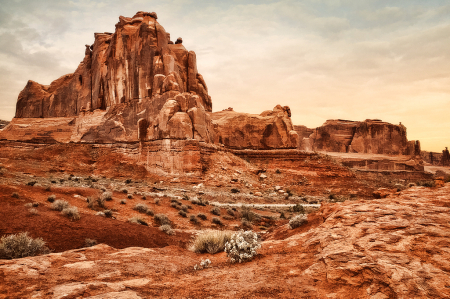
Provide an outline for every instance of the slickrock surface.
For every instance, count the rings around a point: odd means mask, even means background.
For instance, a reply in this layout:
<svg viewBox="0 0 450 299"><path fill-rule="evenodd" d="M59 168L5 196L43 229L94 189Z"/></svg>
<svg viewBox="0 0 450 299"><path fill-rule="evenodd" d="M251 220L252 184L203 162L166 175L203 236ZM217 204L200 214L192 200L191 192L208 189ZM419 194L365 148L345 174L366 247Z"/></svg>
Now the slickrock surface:
<svg viewBox="0 0 450 299"><path fill-rule="evenodd" d="M0 293L3 297L16 298L132 298L169 297L223 298L227 297L338 298L450 298L450 183L437 189L416 187L403 191L400 195L372 201L352 201L324 205L320 211L309 215L309 224L290 231L284 226L275 231L265 240L258 256L252 262L229 265L223 252L214 256L195 254L179 247L171 246L159 249L130 248L119 250L103 245L56 254L0 262ZM211 268L195 271L192 266L199 263L202 258L211 258Z"/></svg>
<svg viewBox="0 0 450 299"><path fill-rule="evenodd" d="M211 116L214 124L216 135L216 143L224 144L227 147L235 149L263 149L286 148L296 148L298 141L298 134L294 129L290 118L291 114L289 107L277 105L272 111L264 111L259 115L255 115L244 113L239 113L232 110L228 110L212 113Z"/></svg>
<svg viewBox="0 0 450 299"><path fill-rule="evenodd" d="M420 141L407 141L406 128L402 124L396 125L376 120L367 119L363 122L344 120L328 120L321 126L312 130L302 126L295 126L300 137L299 148L306 150L312 150L334 152L365 153L372 154L409 155L420 155Z"/></svg>

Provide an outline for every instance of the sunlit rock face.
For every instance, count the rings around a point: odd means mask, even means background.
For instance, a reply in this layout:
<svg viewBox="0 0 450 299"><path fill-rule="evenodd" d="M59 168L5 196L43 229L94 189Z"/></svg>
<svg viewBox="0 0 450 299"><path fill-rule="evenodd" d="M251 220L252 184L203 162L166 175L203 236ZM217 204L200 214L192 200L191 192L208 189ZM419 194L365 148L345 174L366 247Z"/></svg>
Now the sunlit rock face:
<svg viewBox="0 0 450 299"><path fill-rule="evenodd" d="M335 152L363 153L370 154L412 155L420 155L420 145L419 141L408 141L406 131L406 127L401 124L397 125L374 119L368 119L362 122L336 119L338 120L328 120L321 126L311 130L301 126L296 126L296 129L301 137L299 144L300 149Z"/></svg>
<svg viewBox="0 0 450 299"><path fill-rule="evenodd" d="M95 120L96 124L84 132L79 141L99 142L104 141L128 141L141 139L182 138L195 138L210 142L213 138L204 132L212 125L205 113L212 111L212 104L205 81L197 70L195 52L186 50L182 43L182 39L178 39L176 44L170 41L170 36L157 21L156 13L139 12L132 18L120 17L114 33L95 33L95 43L86 46L84 59L73 74L65 75L46 86L30 80L18 97L15 118L23 118L88 117L94 111L104 111L103 118ZM185 114L176 114L175 120L170 120L176 113L168 113L163 109L169 101L176 104L174 109ZM146 120L140 122L140 131L138 127L138 120Z"/></svg>
<svg viewBox="0 0 450 299"><path fill-rule="evenodd" d="M211 117L214 125L216 142L229 148L238 149L264 149L287 148L293 148L297 147L298 139L298 135L293 126L290 118L291 114L289 107L277 105L273 110L264 111L259 115L235 112L231 108L220 112L211 113Z"/></svg>

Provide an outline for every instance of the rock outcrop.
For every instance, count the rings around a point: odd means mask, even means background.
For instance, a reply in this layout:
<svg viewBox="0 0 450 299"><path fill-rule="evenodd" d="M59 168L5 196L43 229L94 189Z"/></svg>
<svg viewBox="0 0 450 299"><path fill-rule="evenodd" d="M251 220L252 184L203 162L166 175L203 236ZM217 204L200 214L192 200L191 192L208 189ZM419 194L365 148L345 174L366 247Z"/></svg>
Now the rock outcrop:
<svg viewBox="0 0 450 299"><path fill-rule="evenodd" d="M30 80L19 95L15 118L40 118L73 117L88 118L93 111L104 111L103 118L88 129L78 140L86 142L136 141L145 139L182 138L197 138L210 143L214 138L210 120L206 113L212 111L212 104L204 78L197 70L196 55L193 51L188 51L182 44L182 40L178 39L176 44L170 42L170 36L157 21L156 13L139 12L132 18L120 17L114 33L95 33L95 43L86 46L84 58L74 73L63 76L46 86Z"/></svg>
<svg viewBox="0 0 450 299"><path fill-rule="evenodd" d="M216 143L222 144L229 148L236 149L264 149L287 148L296 148L298 141L298 134L294 129L290 117L291 115L289 107L277 105L272 111L265 111L258 115L236 112L230 109L210 114L212 120L214 125Z"/></svg>
<svg viewBox="0 0 450 299"><path fill-rule="evenodd" d="M367 119L363 122L344 120L328 120L320 127L313 129L311 134L308 136L311 131L301 126L297 126L297 131L302 132L299 144L299 149L335 152L363 153L374 154L409 155L420 155L420 141L408 141L406 134L406 127L401 124L396 125L378 120Z"/></svg>

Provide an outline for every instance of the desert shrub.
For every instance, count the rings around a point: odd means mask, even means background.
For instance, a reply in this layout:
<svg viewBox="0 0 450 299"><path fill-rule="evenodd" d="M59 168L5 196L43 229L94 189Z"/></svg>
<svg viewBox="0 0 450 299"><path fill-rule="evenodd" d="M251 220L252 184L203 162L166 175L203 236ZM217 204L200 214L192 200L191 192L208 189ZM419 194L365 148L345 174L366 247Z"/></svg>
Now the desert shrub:
<svg viewBox="0 0 450 299"><path fill-rule="evenodd" d="M181 205L180 209L185 212L188 212L188 208L189 209L187 205Z"/></svg>
<svg viewBox="0 0 450 299"><path fill-rule="evenodd" d="M169 235L173 235L174 233L174 232L170 225L166 224L159 227L159 229L165 233Z"/></svg>
<svg viewBox="0 0 450 299"><path fill-rule="evenodd" d="M178 214L183 217L187 217L186 211L185 213L183 210L179 210Z"/></svg>
<svg viewBox="0 0 450 299"><path fill-rule="evenodd" d="M245 231L241 230L241 231L234 233L226 244L224 249L230 259L231 263L239 262L239 263L251 260L257 253L257 250L261 248L261 244L258 238L257 234L252 231Z"/></svg>
<svg viewBox="0 0 450 299"><path fill-rule="evenodd" d="M24 205L29 208L35 207L38 207L39 205L39 203L37 202L31 202L33 203L28 203Z"/></svg>
<svg viewBox="0 0 450 299"><path fill-rule="evenodd" d="M281 174L281 171L278 169L277 168L275 172L278 174Z"/></svg>
<svg viewBox="0 0 450 299"><path fill-rule="evenodd" d="M196 216L195 215L191 215L189 218L190 222L191 222L195 224L197 224L199 222Z"/></svg>
<svg viewBox="0 0 450 299"><path fill-rule="evenodd" d="M202 259L199 266L197 263L194 267L194 270L199 270L207 268L210 266L211 262L209 259L204 260Z"/></svg>
<svg viewBox="0 0 450 299"><path fill-rule="evenodd" d="M47 192L51 191L51 186L46 186L45 191L49 191Z"/></svg>
<svg viewBox="0 0 450 299"><path fill-rule="evenodd" d="M120 202L121 205L122 203L122 205L127 203L126 199L122 199Z"/></svg>
<svg viewBox="0 0 450 299"><path fill-rule="evenodd" d="M172 203L176 203L177 205L181 205L181 201L180 203L176 198L171 198L170 201Z"/></svg>
<svg viewBox="0 0 450 299"><path fill-rule="evenodd" d="M154 201L154 202L157 206L158 204L159 206L160 200L159 198L155 198Z"/></svg>
<svg viewBox="0 0 450 299"><path fill-rule="evenodd" d="M56 197L55 195L50 195L49 197L48 195L47 201L51 203L53 203L55 201Z"/></svg>
<svg viewBox="0 0 450 299"><path fill-rule="evenodd" d="M283 211L282 213L281 211L280 215L280 219L286 219L286 217Z"/></svg>
<svg viewBox="0 0 450 299"><path fill-rule="evenodd" d="M95 210L101 208L105 209L106 208L105 204L105 200L102 195L101 197L97 198L88 197L87 200L88 204L88 208Z"/></svg>
<svg viewBox="0 0 450 299"><path fill-rule="evenodd" d="M435 182L433 181L420 181L416 183L419 186L428 187L430 188L435 186Z"/></svg>
<svg viewBox="0 0 450 299"><path fill-rule="evenodd" d="M198 215L197 213L197 217L202 220L206 220L207 218L208 217L204 214L203 213L199 213Z"/></svg>
<svg viewBox="0 0 450 299"><path fill-rule="evenodd" d="M57 200L53 202L51 206L51 209L58 211L60 211L64 210L64 209L69 207L69 203L67 201L61 200Z"/></svg>
<svg viewBox="0 0 450 299"><path fill-rule="evenodd" d="M293 195L293 194L292 190L288 189L286 191L288 197L294 196Z"/></svg>
<svg viewBox="0 0 450 299"><path fill-rule="evenodd" d="M154 218L155 222L159 223L161 225L170 225L171 223L171 222L168 217L164 214L157 214L153 216L155 217Z"/></svg>
<svg viewBox="0 0 450 299"><path fill-rule="evenodd" d="M127 194L128 192L128 190L126 189L122 189L121 192Z"/></svg>
<svg viewBox="0 0 450 299"><path fill-rule="evenodd" d="M113 217L113 211L108 209L107 209L103 211L103 214L106 216L104 217L111 218Z"/></svg>
<svg viewBox="0 0 450 299"><path fill-rule="evenodd" d="M19 198L19 194L16 192L14 192L11 196L14 198L18 199Z"/></svg>
<svg viewBox="0 0 450 299"><path fill-rule="evenodd" d="M125 184L129 184L133 181L131 179L127 179L125 182Z"/></svg>
<svg viewBox="0 0 450 299"><path fill-rule="evenodd" d="M234 217L227 215L222 216L223 219L228 220L233 220L234 218Z"/></svg>
<svg viewBox="0 0 450 299"><path fill-rule="evenodd" d="M143 225L148 226L148 223L144 220L138 216L135 216L131 218L128 221L131 223Z"/></svg>
<svg viewBox="0 0 450 299"><path fill-rule="evenodd" d="M127 198L130 199L134 198L133 197L133 195L131 194L127 194Z"/></svg>
<svg viewBox="0 0 450 299"><path fill-rule="evenodd" d="M142 198L142 200L146 200L147 199L146 195L143 195Z"/></svg>
<svg viewBox="0 0 450 299"><path fill-rule="evenodd" d="M31 208L28 210L31 215L38 215L39 214L38 210L34 208Z"/></svg>
<svg viewBox="0 0 450 299"><path fill-rule="evenodd" d="M173 202L169 205L172 207L178 209L179 207L179 205L177 203Z"/></svg>
<svg viewBox="0 0 450 299"><path fill-rule="evenodd" d="M213 218L212 219L212 223L219 225L223 225L223 224L219 218L215 217Z"/></svg>
<svg viewBox="0 0 450 299"><path fill-rule="evenodd" d="M240 210L241 216L244 219L250 222L252 222L260 220L261 216L253 212L249 206L242 206Z"/></svg>
<svg viewBox="0 0 450 299"><path fill-rule="evenodd" d="M227 242L231 239L233 232L229 231L212 230L208 230L201 233L197 235L193 242L190 244L189 249L190 250L197 253L210 253L212 254L223 251Z"/></svg>
<svg viewBox="0 0 450 299"><path fill-rule="evenodd" d="M294 212L298 213L305 214L305 211L303 205L299 204L297 204L292 208Z"/></svg>
<svg viewBox="0 0 450 299"><path fill-rule="evenodd" d="M106 192L102 193L102 194L100 198L104 201L111 201L112 199L112 192Z"/></svg>
<svg viewBox="0 0 450 299"><path fill-rule="evenodd" d="M302 225L307 222L307 216L304 214L299 214L290 219L289 223L289 227L292 229L296 228Z"/></svg>
<svg viewBox="0 0 450 299"><path fill-rule="evenodd" d="M133 210L137 211L141 213L146 213L148 209L149 209L147 205L140 203L136 204L133 208Z"/></svg>
<svg viewBox="0 0 450 299"><path fill-rule="evenodd" d="M42 254L46 254L50 252L48 248L42 238L38 238L34 239L29 236L27 232L26 232L4 236L0 239L0 258L12 259L38 255Z"/></svg>
<svg viewBox="0 0 450 299"><path fill-rule="evenodd" d="M234 209L228 208L227 210L227 214L231 216L235 216L235 214L233 210Z"/></svg>
<svg viewBox="0 0 450 299"><path fill-rule="evenodd" d="M36 181L31 181L26 184L29 186L33 186L38 182Z"/></svg>
<svg viewBox="0 0 450 299"><path fill-rule="evenodd" d="M251 230L253 227L252 223L244 219L242 219L241 224L242 229L247 230Z"/></svg>
<svg viewBox="0 0 450 299"><path fill-rule="evenodd" d="M149 209L146 211L146 215L153 216L154 216L154 214L153 210Z"/></svg>
<svg viewBox="0 0 450 299"><path fill-rule="evenodd" d="M87 238L85 240L85 247L91 247L97 245L97 241L95 239L91 239Z"/></svg>
<svg viewBox="0 0 450 299"><path fill-rule="evenodd" d="M79 212L76 206L70 206L65 208L61 211L61 214L71 219L72 220L79 220L80 218Z"/></svg>
<svg viewBox="0 0 450 299"><path fill-rule="evenodd" d="M231 193L238 193L241 191L237 188L232 188L231 191Z"/></svg>
<svg viewBox="0 0 450 299"><path fill-rule="evenodd" d="M220 213L220 208L216 207L215 207L213 208L212 208L210 212L214 215L220 216L221 212Z"/></svg>
<svg viewBox="0 0 450 299"><path fill-rule="evenodd" d="M189 196L187 194L183 194L182 199L188 201L189 201Z"/></svg>

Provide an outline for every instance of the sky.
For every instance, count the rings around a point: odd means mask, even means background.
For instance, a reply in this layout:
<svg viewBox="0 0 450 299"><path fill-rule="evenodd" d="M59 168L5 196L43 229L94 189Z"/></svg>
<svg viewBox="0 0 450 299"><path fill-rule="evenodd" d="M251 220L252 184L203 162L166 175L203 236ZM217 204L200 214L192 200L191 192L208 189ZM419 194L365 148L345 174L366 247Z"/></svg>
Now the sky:
<svg viewBox="0 0 450 299"><path fill-rule="evenodd" d="M450 2L441 0L303 0L255 1L233 0L182 0L72 1L0 0L0 119L10 120L14 116L17 97L28 81L32 80L46 85L63 75L73 72L84 57L85 45L94 43L94 32L113 32L120 15L131 17L138 11L157 12L159 22L171 35L172 41L181 36L186 49L196 51L198 69L205 79L213 102L213 112L232 107L236 111L258 114L279 105L291 107L293 124L316 128L329 119L343 119L354 120L377 119L407 126L408 140L421 140L422 150L440 151L450 144Z"/></svg>

